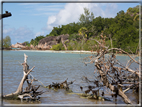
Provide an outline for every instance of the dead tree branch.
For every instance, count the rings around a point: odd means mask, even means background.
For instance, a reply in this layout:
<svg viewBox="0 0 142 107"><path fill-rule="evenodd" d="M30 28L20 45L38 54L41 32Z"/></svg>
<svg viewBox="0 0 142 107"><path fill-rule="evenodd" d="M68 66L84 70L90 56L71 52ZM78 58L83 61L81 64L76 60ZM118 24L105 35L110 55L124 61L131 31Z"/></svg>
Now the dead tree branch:
<svg viewBox="0 0 142 107"><path fill-rule="evenodd" d="M128 97L126 96L125 92L131 89L138 90L139 90L139 82L140 74L137 70L133 70L129 68L132 63L134 62L139 65L141 66L139 62L134 59L137 57L132 57L130 54L123 50L118 48L113 48L107 49L109 48L100 42L96 40L94 40L98 43L98 47L100 50L97 54L96 56L91 56L91 59L90 57L85 58L86 61L88 58L88 62L84 62L85 65L92 63L92 62L95 63L96 71L97 72L93 72L97 75L99 75L99 78L94 78L100 81L100 79L102 84L103 82L103 87L107 87L108 88L113 92L110 93L115 93L111 95L116 97L114 98L117 98L118 95L123 98L124 102L128 104L132 104L132 103ZM119 51L125 54L130 57L130 59L127 63L126 66L122 65L116 58L114 51ZM86 82L91 82L86 76ZM108 54L108 58L105 56L107 52ZM99 85L96 85L96 87L99 87ZM126 85L126 84L130 84L131 85ZM111 52L111 53L108 52L112 51Z"/></svg>
<svg viewBox="0 0 142 107"><path fill-rule="evenodd" d="M28 64L27 63L27 59L28 57L25 53L24 56L24 63L20 64L23 66L23 78L22 78L20 83L16 91L16 92L9 94L3 96L3 98L14 98L16 95L16 100L17 98L24 99L24 97L28 97L27 96L33 100L35 100L35 97L38 97L39 94L40 96L43 92L42 91L38 92L36 91L38 90L40 86L36 87L31 83L36 80L34 78L32 79L28 79L28 75L29 75L31 71L32 73L32 71L35 67L35 66L30 69L29 68ZM28 87L25 88L25 91L23 91L23 86L25 81L27 81ZM31 82L28 81L30 80Z"/></svg>

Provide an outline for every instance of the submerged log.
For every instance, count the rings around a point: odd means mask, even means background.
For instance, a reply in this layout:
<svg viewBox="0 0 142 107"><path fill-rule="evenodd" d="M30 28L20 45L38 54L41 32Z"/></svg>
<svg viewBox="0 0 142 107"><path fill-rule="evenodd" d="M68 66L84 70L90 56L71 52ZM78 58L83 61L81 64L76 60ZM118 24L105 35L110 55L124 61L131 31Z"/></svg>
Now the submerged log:
<svg viewBox="0 0 142 107"><path fill-rule="evenodd" d="M53 89L66 89L66 91L68 91L72 92L73 91L69 90L69 88L70 90L69 85L73 84L75 80L70 82L67 82L68 78L63 82L59 83L55 82L57 83L52 82L52 84L50 84L47 86L46 87L46 88Z"/></svg>

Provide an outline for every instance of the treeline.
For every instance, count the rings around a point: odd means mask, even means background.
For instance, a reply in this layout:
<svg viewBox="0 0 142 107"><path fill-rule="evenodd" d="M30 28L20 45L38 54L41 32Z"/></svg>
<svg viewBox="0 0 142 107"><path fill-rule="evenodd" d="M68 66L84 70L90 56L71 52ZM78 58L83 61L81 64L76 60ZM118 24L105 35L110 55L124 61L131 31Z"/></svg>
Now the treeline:
<svg viewBox="0 0 142 107"><path fill-rule="evenodd" d="M86 8L84 8L84 14L81 14L78 22L76 24L75 22L67 24L68 25L62 25L58 27L53 27L52 31L48 34L45 36L41 35L32 40L27 44L37 45L39 41L40 40L45 37L52 36L57 36L63 34L69 34L69 40L71 40L67 43L66 44L68 48L68 50L91 50L91 49L95 50L95 46L96 42L90 39L96 38L95 39L99 40L101 37L102 36L106 38L105 40L106 40L107 45L110 45L110 38L112 41L112 46L118 48L120 48L130 53L135 53L138 47L139 39L139 6L135 6L137 7L129 8L128 8L127 12L122 11L124 10L119 11L115 17L113 18L104 18L100 16L95 18L94 19L94 14L91 12ZM62 44L59 45L62 47ZM64 48L59 48L59 47L57 48L62 49ZM52 46L55 47L57 46Z"/></svg>

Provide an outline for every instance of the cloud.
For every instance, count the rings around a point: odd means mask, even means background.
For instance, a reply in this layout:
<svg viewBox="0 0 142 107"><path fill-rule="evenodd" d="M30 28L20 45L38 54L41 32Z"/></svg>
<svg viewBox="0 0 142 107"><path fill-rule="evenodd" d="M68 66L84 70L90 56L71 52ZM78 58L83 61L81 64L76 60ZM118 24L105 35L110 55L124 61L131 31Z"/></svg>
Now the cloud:
<svg viewBox="0 0 142 107"><path fill-rule="evenodd" d="M57 14L53 16L49 16L48 19L47 23L47 27L50 31L53 27L53 26L67 24L71 22L77 22L79 18L79 16L82 12L83 14L83 7L85 7L88 5L84 3L69 3L65 5L64 9L61 9Z"/></svg>
<svg viewBox="0 0 142 107"><path fill-rule="evenodd" d="M12 44L15 44L17 42L21 42L22 43L26 41L27 41L31 42L29 40L33 39L35 34L32 32L34 31L26 27L19 27L18 29L12 28L4 28L3 31L3 38L8 35L12 38L11 39Z"/></svg>
<svg viewBox="0 0 142 107"><path fill-rule="evenodd" d="M119 12L117 4L112 3L110 4L106 4L106 7L104 17L115 17L115 15L116 17L118 10Z"/></svg>
<svg viewBox="0 0 142 107"><path fill-rule="evenodd" d="M8 34L14 30L14 28L7 28L9 29L4 29L3 32L3 34Z"/></svg>
<svg viewBox="0 0 142 107"><path fill-rule="evenodd" d="M14 28L7 28L5 27L7 26L3 27L3 38L7 36L10 36L11 37L11 41L13 45L14 44L18 42L22 43L26 41L30 41L28 42L32 41L30 40L36 38L38 36L43 35L44 37L45 33L44 31L34 33L33 29L31 29L27 27L23 26L25 27L20 27L16 29Z"/></svg>
<svg viewBox="0 0 142 107"><path fill-rule="evenodd" d="M56 20L56 16L50 16L48 19L47 25L49 26L46 28L51 29L52 29L52 27Z"/></svg>
<svg viewBox="0 0 142 107"><path fill-rule="evenodd" d="M43 31L41 32L37 32L34 37L41 36L39 35L44 35L46 33Z"/></svg>
<svg viewBox="0 0 142 107"><path fill-rule="evenodd" d="M52 30L52 28L56 26L63 25L74 22L78 22L79 20L80 14L84 13L84 7L88 8L91 11L89 12L93 12L95 17L101 16L102 17L114 17L116 14L118 10L117 8L118 8L116 4L112 3L67 3L64 8L59 11L56 15L49 16L47 22L47 28L48 30Z"/></svg>
<svg viewBox="0 0 142 107"><path fill-rule="evenodd" d="M27 14L27 13L31 15L34 15L39 16L37 15L42 16L48 16L52 14L53 16L54 12L56 14L62 7L63 9L64 3L19 3L21 4L17 4L25 8L26 9L22 11L22 15Z"/></svg>

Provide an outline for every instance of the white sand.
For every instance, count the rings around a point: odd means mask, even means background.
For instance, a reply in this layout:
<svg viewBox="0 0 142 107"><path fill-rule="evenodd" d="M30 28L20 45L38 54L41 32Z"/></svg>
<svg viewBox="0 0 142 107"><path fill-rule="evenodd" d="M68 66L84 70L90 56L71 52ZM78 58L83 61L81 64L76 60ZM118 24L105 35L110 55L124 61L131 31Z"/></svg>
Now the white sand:
<svg viewBox="0 0 142 107"><path fill-rule="evenodd" d="M92 54L97 52L85 51L75 51L77 50L73 51L61 51L47 50L13 50L16 51L24 51L37 52L43 52L56 53L76 53L81 54L79 53L84 54Z"/></svg>

